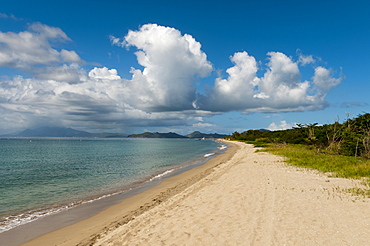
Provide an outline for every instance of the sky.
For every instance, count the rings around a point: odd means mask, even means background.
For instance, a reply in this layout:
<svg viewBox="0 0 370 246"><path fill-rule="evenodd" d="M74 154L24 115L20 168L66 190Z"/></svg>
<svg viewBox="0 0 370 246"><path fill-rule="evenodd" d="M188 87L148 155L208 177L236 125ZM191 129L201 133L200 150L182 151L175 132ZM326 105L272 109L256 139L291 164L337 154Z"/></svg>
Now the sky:
<svg viewBox="0 0 370 246"><path fill-rule="evenodd" d="M111 0L17 1L2 0L0 4L0 135L42 126L68 127L91 132L114 132L127 134L146 132L176 132L184 135L195 131L230 134L236 131L241 132L251 129L264 129L275 130L291 128L298 124L329 124L369 112L370 30L370 1L323 0L241 1L127 1Z"/></svg>

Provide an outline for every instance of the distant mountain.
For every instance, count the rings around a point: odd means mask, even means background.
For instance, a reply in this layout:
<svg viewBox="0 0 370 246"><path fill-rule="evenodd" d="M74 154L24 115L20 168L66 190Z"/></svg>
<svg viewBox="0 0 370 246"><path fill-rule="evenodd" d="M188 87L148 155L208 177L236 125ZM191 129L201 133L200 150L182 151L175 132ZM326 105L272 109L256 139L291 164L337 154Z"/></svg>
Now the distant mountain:
<svg viewBox="0 0 370 246"><path fill-rule="evenodd" d="M9 138L16 137L57 137L80 138L134 138L195 138L199 139L204 138L221 138L228 135L222 134L216 134L218 133L210 134L202 133L198 131L192 133L184 136L176 133L170 132L169 133L147 132L139 134L133 134L128 136L123 134L115 133L92 133L84 131L76 130L71 128L57 127L39 127L37 128L27 129L21 132L12 134L2 135L0 137L5 137Z"/></svg>
<svg viewBox="0 0 370 246"><path fill-rule="evenodd" d="M160 133L156 132L154 133L148 132L144 132L146 133L137 134L133 134L128 136L128 138L187 138L184 136L180 135L176 133L171 132L167 133Z"/></svg>
<svg viewBox="0 0 370 246"><path fill-rule="evenodd" d="M91 133L94 137L101 138L127 138L128 135L127 134L113 133Z"/></svg>
<svg viewBox="0 0 370 246"><path fill-rule="evenodd" d="M184 136L187 136L185 137L192 138L221 138L226 136L228 135L222 134L218 134L216 133L212 134L208 134L202 133L198 131L196 131L192 133Z"/></svg>
<svg viewBox="0 0 370 246"><path fill-rule="evenodd" d="M66 137L89 138L115 138L126 137L126 135L113 133L90 133L85 131L81 131L70 128L58 127L38 127L40 128L27 129L21 132L12 134L4 135L1 137Z"/></svg>
<svg viewBox="0 0 370 246"><path fill-rule="evenodd" d="M167 133L162 133L154 132L156 133L148 132L147 132L139 134L133 134L128 136L128 138L221 138L228 135L218 134L216 133L212 134L208 134L202 133L198 131L196 131L192 133L184 136L176 133L171 132Z"/></svg>

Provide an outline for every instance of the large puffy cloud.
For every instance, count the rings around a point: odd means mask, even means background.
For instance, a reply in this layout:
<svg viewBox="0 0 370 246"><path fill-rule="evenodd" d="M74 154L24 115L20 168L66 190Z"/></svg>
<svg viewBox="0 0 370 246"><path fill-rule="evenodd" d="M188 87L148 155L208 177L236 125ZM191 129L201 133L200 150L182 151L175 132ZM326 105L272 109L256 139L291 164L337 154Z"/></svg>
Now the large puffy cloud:
<svg viewBox="0 0 370 246"><path fill-rule="evenodd" d="M315 68L312 81L301 81L301 76L299 68L300 63L308 64L313 62L312 58L303 63L301 58L296 63L291 58L280 52L268 52L269 60L266 71L262 77L257 76L258 69L256 60L245 52L240 52L231 57L234 66L226 70L228 77L227 79L217 78L214 86L206 96L200 96L197 106L207 110L224 112L229 111L256 112L282 112L312 110L319 110L327 106L325 99L327 92L341 82L342 78L336 78L332 77L330 71L322 67Z"/></svg>
<svg viewBox="0 0 370 246"><path fill-rule="evenodd" d="M300 73L298 66L298 64L284 54L279 52L269 52L270 60L268 64L268 69L258 86L260 93L266 96L263 98L259 98L262 105L261 110L274 111L296 111L321 109L326 104L320 94L315 96L309 94L310 82L306 81L301 82Z"/></svg>
<svg viewBox="0 0 370 246"><path fill-rule="evenodd" d="M173 28L161 26L154 24L148 24L143 26L137 31L129 31L121 43L118 38L111 38L113 44L120 44L127 47L134 46L139 50L136 53L138 63L144 67L144 70L132 69L132 79L129 86L133 92L133 97L129 98L130 102L134 104L141 109L149 111L168 111L193 109L193 103L196 98L196 89L194 82L197 77L206 77L213 69L204 52L201 51L201 45L192 36L187 34L183 35L177 30Z"/></svg>
<svg viewBox="0 0 370 246"><path fill-rule="evenodd" d="M121 82L119 75L116 79L115 84L109 83L109 81L104 79L94 77L93 73L96 69L91 72L92 76L87 75L82 68L75 67L70 69L81 71L78 73L72 73L72 78L69 78L70 74L68 73L69 67L65 66L63 70L55 69L50 68L49 72L54 74L45 73L46 78L41 79L31 78L25 78L18 76L12 79L7 79L0 81L0 109L1 115L0 128L5 129L9 126L19 128L24 128L34 125L47 124L80 127L88 125L92 128L98 125L103 125L103 121L107 122L106 127L111 126L108 122L112 122L118 119L122 120L122 109L117 104L118 99L109 94L116 95L115 88L120 87L116 84ZM48 78L48 76L55 77L61 76L58 81ZM111 73L115 72L103 68L101 74L107 71ZM80 83L70 83L70 79L76 80Z"/></svg>
<svg viewBox="0 0 370 246"><path fill-rule="evenodd" d="M242 110L246 108L246 103L243 101L247 98L253 98L255 91L255 87L258 83L259 79L256 75L257 69L257 63L254 57L249 56L247 52L240 52L231 57L231 61L236 65L226 70L229 75L227 79L217 78L213 87L207 96L203 96L199 95L199 99L197 102L197 107L211 111L229 111Z"/></svg>
<svg viewBox="0 0 370 246"><path fill-rule="evenodd" d="M170 127L196 124L199 120L199 115L208 117L209 113L203 112L195 113L192 111L170 112L146 112L128 104L125 95L132 93L131 89L126 86L130 81L123 79L117 74L117 70L104 67L102 68L94 68L87 74L81 74L79 79L80 83L74 84L52 80L28 79L18 76L9 80L2 80L0 84L0 129L15 128L24 128L37 125L62 125L77 128L96 129L99 131L106 129L121 129L121 131L128 128L139 127L167 126Z"/></svg>
<svg viewBox="0 0 370 246"><path fill-rule="evenodd" d="M192 103L195 99L195 88L193 84L196 78L208 75L212 68L205 55L200 49L200 44L189 35L182 36L180 32L175 29L162 27L155 25L148 25L136 32L132 31L125 37L125 45L137 47L139 64L145 67L143 71L132 69L133 76L131 80L121 78L116 69L100 68L94 68L87 72L77 64L82 61L75 51L70 51L63 49L59 51L51 47L51 42L60 42L71 41L65 33L60 29L37 23L29 26L28 30L20 33L1 33L0 42L0 66L14 68L30 74L31 78L17 76L12 79L4 77L0 82L0 129L23 128L40 124L54 124L84 128L121 128L137 126L164 126L189 125L196 124L200 116L206 116L211 113L190 111ZM155 42L163 34L163 43ZM160 108L169 112L152 112ZM139 42L146 42L147 46ZM182 110L176 112L172 109ZM149 41L154 38L153 43Z"/></svg>
<svg viewBox="0 0 370 246"><path fill-rule="evenodd" d="M201 49L201 44L188 34L182 35L177 29L151 24L144 25L138 31L131 31L122 39L111 37L112 44L128 48L135 47L138 63L144 68L140 69L131 68L132 77L128 79L121 78L117 70L104 67L92 69L88 71L81 67L82 61L76 52L63 49L59 50L52 48L51 41L65 42L71 41L61 29L37 23L29 26L29 30L18 33L0 33L0 66L20 69L34 77L28 78L17 76L12 79L4 78L0 81L0 129L14 127L23 128L39 124L58 124L73 127L91 129L101 129L110 128L121 129L127 127L172 126L216 127L203 119L216 114L229 111L252 112L270 112L316 110L326 107L325 95L340 83L343 78L333 78L331 70L320 66L315 67L311 81L301 79L300 65L315 65L313 57L301 55L297 61L279 52L268 52L269 59L264 70L256 59L246 52L237 52L230 58L234 65L226 70L227 78L218 77L205 95L198 94L195 83L212 72L213 68L206 55ZM258 76L260 71L264 71L263 76Z"/></svg>

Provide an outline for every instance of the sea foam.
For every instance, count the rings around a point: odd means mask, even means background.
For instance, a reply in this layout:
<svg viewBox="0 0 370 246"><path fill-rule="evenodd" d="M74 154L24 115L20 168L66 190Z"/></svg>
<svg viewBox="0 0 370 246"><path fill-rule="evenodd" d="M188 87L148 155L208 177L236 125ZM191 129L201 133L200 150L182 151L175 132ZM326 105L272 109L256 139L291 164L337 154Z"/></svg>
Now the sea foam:
<svg viewBox="0 0 370 246"><path fill-rule="evenodd" d="M203 159L217 154L219 150L224 148L220 142L165 139L114 139L110 140L104 139L87 139L82 141L73 139L34 139L30 145L29 140L17 139L0 141L0 154L2 158L0 165L4 170L9 170L4 177L6 181L0 204L0 232L8 231L13 228L36 220L43 217L65 211L82 204L92 202L113 195L117 191L124 192L132 185L139 185L148 181L154 181L168 176L181 169L201 163ZM38 205L33 205L35 197L37 193ZM32 192L20 193L24 190L32 190ZM27 170L23 168L27 162ZM12 203L13 199L17 203Z"/></svg>

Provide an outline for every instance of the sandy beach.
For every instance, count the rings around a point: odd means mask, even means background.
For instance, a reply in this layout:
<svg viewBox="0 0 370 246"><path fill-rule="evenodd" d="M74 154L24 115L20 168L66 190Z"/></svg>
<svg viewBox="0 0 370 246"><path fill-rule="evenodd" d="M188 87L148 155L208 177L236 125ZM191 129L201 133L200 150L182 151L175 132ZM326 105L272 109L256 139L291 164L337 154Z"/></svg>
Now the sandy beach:
<svg viewBox="0 0 370 246"><path fill-rule="evenodd" d="M282 157L262 152L256 153L252 145L232 141L226 153L215 158L203 165L164 181L159 185L117 204L90 218L32 240L24 245L226 245L370 245L370 199L344 193L342 189L361 186L360 181L328 177L323 174L288 166Z"/></svg>

